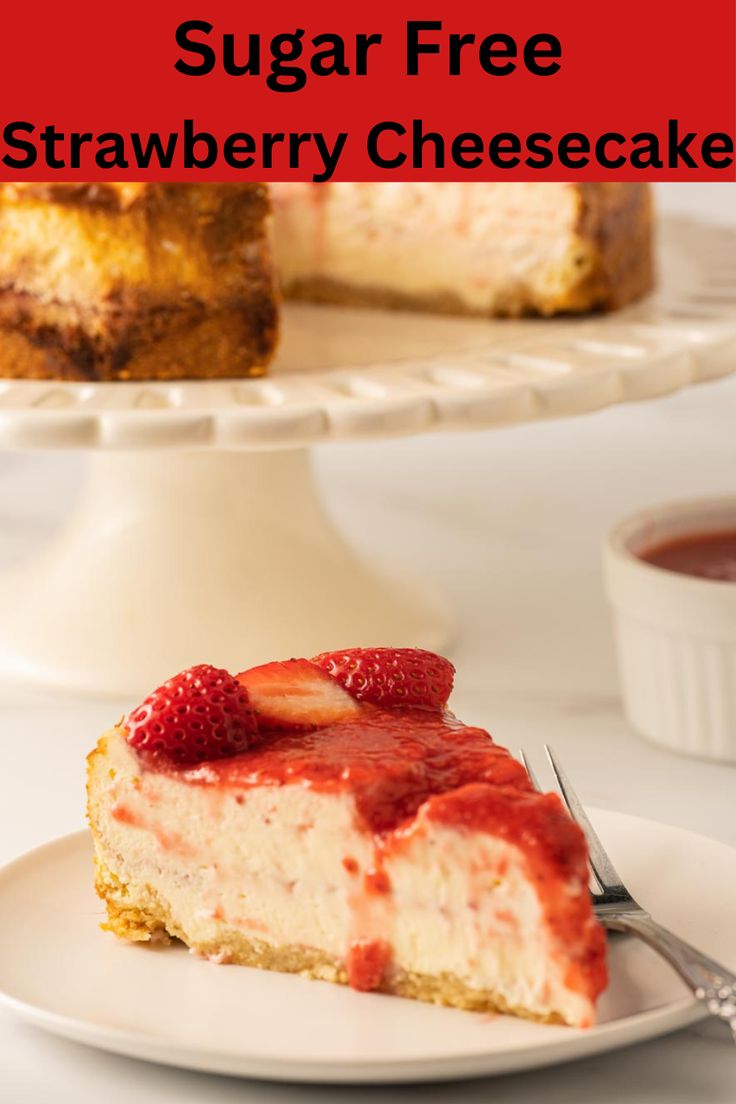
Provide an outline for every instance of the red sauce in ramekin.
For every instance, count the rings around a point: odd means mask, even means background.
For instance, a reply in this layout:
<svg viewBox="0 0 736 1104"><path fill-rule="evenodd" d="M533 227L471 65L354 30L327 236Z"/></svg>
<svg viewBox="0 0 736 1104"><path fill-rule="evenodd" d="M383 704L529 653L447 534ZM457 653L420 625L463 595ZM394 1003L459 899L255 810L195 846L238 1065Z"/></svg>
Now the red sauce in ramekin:
<svg viewBox="0 0 736 1104"><path fill-rule="evenodd" d="M639 554L639 558L646 563L677 573L721 582L736 582L736 529L724 531L686 535L657 545Z"/></svg>

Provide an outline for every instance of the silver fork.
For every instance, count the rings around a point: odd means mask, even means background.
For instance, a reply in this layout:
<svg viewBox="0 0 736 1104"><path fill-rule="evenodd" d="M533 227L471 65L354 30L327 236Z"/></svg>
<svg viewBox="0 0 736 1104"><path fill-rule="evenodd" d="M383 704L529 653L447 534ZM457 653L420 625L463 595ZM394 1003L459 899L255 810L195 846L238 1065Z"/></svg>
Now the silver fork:
<svg viewBox="0 0 736 1104"><path fill-rule="evenodd" d="M548 744L545 750L556 779L561 797L570 815L583 831L587 839L592 880L596 888L590 891L595 914L607 929L635 934L661 955L676 971L699 1001L703 1003L711 1015L724 1021L730 1026L736 1042L736 976L724 967L699 951L656 922L647 911L638 904L626 887L595 832L557 756ZM535 789L544 792L522 749L519 756Z"/></svg>

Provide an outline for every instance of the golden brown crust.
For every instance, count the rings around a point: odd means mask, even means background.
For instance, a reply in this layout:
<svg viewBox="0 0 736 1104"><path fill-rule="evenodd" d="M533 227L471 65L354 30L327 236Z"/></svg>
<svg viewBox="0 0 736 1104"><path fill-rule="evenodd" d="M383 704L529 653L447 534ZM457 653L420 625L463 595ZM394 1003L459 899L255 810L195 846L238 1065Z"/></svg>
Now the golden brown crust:
<svg viewBox="0 0 736 1104"><path fill-rule="evenodd" d="M641 297L651 290L654 284L653 223L651 189L645 184L600 183L579 186L579 211L578 232L582 240L590 242L597 259L586 279L578 286L579 302L590 302L607 310L619 308Z"/></svg>
<svg viewBox="0 0 736 1104"><path fill-rule="evenodd" d="M120 326L112 324L99 336L78 325L62 324L67 311L62 307L45 307L26 315L24 323L18 324L19 315L8 309L8 300L0 291L0 374L3 378L76 380L81 381L170 380L185 378L240 378L264 375L278 335L275 312L270 301L209 311L202 307L177 310L161 310L120 320Z"/></svg>
<svg viewBox="0 0 736 1104"><path fill-rule="evenodd" d="M278 330L278 306L268 232L268 198L262 185L188 184L115 185L28 185L24 187L6 185L0 193L0 375L15 377L95 380L236 377L261 374L274 352Z"/></svg>
<svg viewBox="0 0 736 1104"><path fill-rule="evenodd" d="M135 942L175 938L183 942L196 953L220 963L234 964L281 972L294 973L308 978L346 985L348 980L344 965L320 950L303 945L273 946L229 927L215 943L199 944L191 941L175 921L167 906L150 886L137 886L123 883L97 855L95 885L98 894L106 903L108 918L102 928L125 940ZM510 1006L502 995L489 990L474 989L452 974L426 975L396 969L387 975L379 988L384 993L472 1011L507 1013L541 1022L565 1023L557 1013L541 1017L520 1006Z"/></svg>

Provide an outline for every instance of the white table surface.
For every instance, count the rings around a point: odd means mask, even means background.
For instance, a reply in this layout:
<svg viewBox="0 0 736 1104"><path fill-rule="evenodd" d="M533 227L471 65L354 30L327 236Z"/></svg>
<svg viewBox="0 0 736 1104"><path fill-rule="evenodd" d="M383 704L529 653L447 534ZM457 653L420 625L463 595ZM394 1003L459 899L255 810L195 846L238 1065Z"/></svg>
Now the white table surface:
<svg viewBox="0 0 736 1104"><path fill-rule="evenodd" d="M441 436L357 446L328 446L317 457L326 494L342 526L368 552L411 565L450 595L459 613L460 635L452 654L460 670L454 704L461 718L488 726L500 742L537 752L545 739L556 744L587 802L676 824L736 845L736 768L674 757L645 743L629 730L620 712L608 616L601 585L599 547L602 534L622 514L662 499L734 492L736 461L736 377L651 403L623 406L575 420L469 435ZM280 1086L182 1072L105 1054L48 1036L0 1011L0 1098L11 1104L128 1104L251 1102L404 1102L416 1101L575 1104L732 1104L736 1097L736 1051L719 1026L703 1025L654 1042L556 1069L458 1085L363 1089ZM0 792L0 861L83 824L83 757L101 730L128 706L18 691L0 696L0 722L5 756ZM0 458L0 563L4 565L38 548L68 507L78 484L83 458L58 454ZM659 187L662 208L736 221L736 185L676 185Z"/></svg>

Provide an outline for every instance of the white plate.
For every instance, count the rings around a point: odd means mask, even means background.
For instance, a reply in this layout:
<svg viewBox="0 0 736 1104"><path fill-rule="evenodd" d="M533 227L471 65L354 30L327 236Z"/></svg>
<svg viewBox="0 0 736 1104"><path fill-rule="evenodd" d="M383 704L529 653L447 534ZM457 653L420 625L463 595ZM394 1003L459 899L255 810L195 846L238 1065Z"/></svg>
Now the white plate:
<svg viewBox="0 0 736 1104"><path fill-rule="evenodd" d="M57 1034L118 1053L179 1066L222 1073L290 1081L365 1083L432 1080L487 1075L557 1063L657 1036L697 1020L702 1012L676 977L651 951L633 940L616 939L611 947L611 984L600 1005L600 1026L586 1031L445 1009L387 996L358 994L329 984L238 967L221 967L189 955L183 947L154 948L124 944L97 928L103 913L92 889L91 850L87 833L77 833L46 845L9 864L0 873L0 998L25 1018ZM736 850L676 828L601 810L592 815L634 892L664 923L733 969L736 965Z"/></svg>

